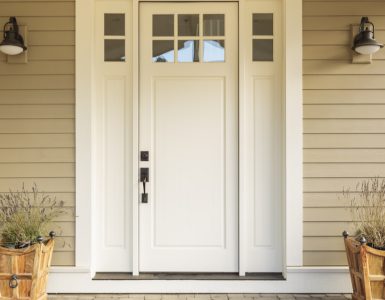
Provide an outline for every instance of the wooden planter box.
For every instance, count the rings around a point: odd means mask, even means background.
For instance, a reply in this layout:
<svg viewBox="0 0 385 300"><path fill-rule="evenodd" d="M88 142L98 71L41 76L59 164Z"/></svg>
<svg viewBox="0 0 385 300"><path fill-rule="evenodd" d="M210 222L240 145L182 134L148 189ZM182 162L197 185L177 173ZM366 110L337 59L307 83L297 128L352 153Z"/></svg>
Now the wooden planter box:
<svg viewBox="0 0 385 300"><path fill-rule="evenodd" d="M385 299L385 251L375 249L366 245L366 241L363 239L359 241L352 237L349 237L345 231L344 234L344 240L353 290L352 300L364 300Z"/></svg>
<svg viewBox="0 0 385 300"><path fill-rule="evenodd" d="M51 261L54 244L54 239L50 238L47 242L38 243L23 249L13 249L0 247L0 300L14 300L18 299L23 300L43 300L47 299L46 287L47 283L49 268Z"/></svg>

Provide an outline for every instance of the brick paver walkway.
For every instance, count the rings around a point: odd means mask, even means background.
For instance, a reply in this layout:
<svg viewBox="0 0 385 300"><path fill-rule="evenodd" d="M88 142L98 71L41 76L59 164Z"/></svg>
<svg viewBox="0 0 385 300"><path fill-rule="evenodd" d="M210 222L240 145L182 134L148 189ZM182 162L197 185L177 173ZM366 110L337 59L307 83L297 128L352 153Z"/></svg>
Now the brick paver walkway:
<svg viewBox="0 0 385 300"><path fill-rule="evenodd" d="M344 300L351 299L351 294L82 294L78 295L54 294L50 294L47 300L251 300L255 299L262 300Z"/></svg>

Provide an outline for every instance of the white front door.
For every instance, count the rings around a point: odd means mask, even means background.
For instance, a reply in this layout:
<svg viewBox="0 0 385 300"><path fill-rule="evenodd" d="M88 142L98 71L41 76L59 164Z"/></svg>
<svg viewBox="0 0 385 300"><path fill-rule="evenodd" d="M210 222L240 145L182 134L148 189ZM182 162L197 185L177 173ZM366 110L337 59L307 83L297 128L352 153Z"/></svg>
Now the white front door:
<svg viewBox="0 0 385 300"><path fill-rule="evenodd" d="M140 3L140 49L140 120L139 141L140 151L149 151L149 160L140 162L140 168L149 168L149 177L146 185L147 201L143 198L144 184L140 187L140 214L139 233L140 237L139 268L140 272L238 272L238 36L237 3Z"/></svg>

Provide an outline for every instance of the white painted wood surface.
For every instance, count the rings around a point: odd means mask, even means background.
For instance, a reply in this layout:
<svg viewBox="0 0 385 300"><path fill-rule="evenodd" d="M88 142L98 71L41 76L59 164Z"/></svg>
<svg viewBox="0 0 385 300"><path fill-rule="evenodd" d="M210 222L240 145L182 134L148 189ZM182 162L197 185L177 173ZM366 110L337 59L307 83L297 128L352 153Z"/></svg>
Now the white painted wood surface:
<svg viewBox="0 0 385 300"><path fill-rule="evenodd" d="M150 163L141 162L141 167L150 167L150 176L147 188L149 195L149 203L140 203L140 271L197 272L238 272L238 89L237 66L237 3L207 3L203 4L181 3L170 5L166 3L142 3L140 9L140 151L150 151ZM152 63L152 18L152 14L202 14L225 14L225 62L211 63Z"/></svg>
<svg viewBox="0 0 385 300"><path fill-rule="evenodd" d="M129 1L113 1L113 3L99 0L96 4L95 29L95 77L96 87L95 108L95 129L98 133L95 151L98 163L95 167L95 178L98 182L95 193L97 221L97 233L95 237L96 250L95 271L103 271L128 272L132 270L132 195L132 188L133 184L131 171L134 167L132 163L132 96L131 70L130 49L132 28L129 21L131 17L131 8ZM105 13L117 13L125 15L125 36L115 38L125 40L126 60L117 62L104 62L104 17Z"/></svg>
<svg viewBox="0 0 385 300"><path fill-rule="evenodd" d="M283 115L282 74L282 5L280 1L246 1L246 6L243 18L245 34L243 43L251 45L252 41L252 18L254 13L273 13L273 36L261 37L260 38L273 38L273 61L252 61L252 47L245 47L245 59L248 63L244 69L245 73L245 83L244 87L245 101L245 125L246 142L240 146L245 148L245 159L248 163L247 172L244 176L248 192L248 197L243 199L246 208L242 217L246 219L243 229L246 233L243 240L245 247L245 262L243 267L245 272L281 272L283 267L282 253L283 245L282 241L283 193Z"/></svg>

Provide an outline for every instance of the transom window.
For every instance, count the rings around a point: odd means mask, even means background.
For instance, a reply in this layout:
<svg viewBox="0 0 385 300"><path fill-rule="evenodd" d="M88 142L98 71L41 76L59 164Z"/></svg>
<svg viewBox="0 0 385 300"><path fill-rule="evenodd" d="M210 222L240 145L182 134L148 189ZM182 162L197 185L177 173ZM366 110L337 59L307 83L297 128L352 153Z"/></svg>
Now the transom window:
<svg viewBox="0 0 385 300"><path fill-rule="evenodd" d="M176 63L225 62L225 18L224 14L157 14L152 16L152 60L156 63L163 62Z"/></svg>

